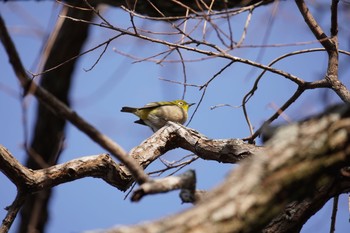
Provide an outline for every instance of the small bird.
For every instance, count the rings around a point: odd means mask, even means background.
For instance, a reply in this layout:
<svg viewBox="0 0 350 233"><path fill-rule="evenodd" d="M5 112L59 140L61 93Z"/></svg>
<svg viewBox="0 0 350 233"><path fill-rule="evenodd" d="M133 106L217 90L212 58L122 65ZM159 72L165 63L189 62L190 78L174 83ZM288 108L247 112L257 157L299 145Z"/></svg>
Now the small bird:
<svg viewBox="0 0 350 233"><path fill-rule="evenodd" d="M161 128L169 121L175 122L177 123L184 124L188 117L188 111L189 107L195 104L195 103L188 104L185 100L175 100L173 101L152 102L147 104L143 107L138 108L128 107L122 107L121 112L127 112L132 113L140 118L140 119L134 122L136 123L148 126L155 132Z"/></svg>

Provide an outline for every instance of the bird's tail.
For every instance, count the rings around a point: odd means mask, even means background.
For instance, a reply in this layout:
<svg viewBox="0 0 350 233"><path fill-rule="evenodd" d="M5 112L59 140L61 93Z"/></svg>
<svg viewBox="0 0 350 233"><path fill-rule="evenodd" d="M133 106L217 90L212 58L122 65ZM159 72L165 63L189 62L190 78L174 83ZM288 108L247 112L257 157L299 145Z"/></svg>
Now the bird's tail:
<svg viewBox="0 0 350 233"><path fill-rule="evenodd" d="M135 108L124 106L123 108L122 106L121 112L126 112L135 113L137 110L137 108Z"/></svg>

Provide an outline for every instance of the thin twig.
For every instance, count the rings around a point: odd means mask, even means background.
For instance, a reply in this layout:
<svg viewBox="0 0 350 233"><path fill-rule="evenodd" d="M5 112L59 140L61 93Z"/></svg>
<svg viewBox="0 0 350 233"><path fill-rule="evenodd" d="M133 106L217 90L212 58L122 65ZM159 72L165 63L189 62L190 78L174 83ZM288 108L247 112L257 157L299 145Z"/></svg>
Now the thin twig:
<svg viewBox="0 0 350 233"><path fill-rule="evenodd" d="M175 171L171 172L168 176L171 176L175 174L181 170L185 167L192 163L193 162L199 159L199 157L196 157L192 158L192 159L185 162L181 164L179 164L179 165Z"/></svg>
<svg viewBox="0 0 350 233"><path fill-rule="evenodd" d="M284 112L273 102L272 102L268 104L268 107L272 108L274 110L288 123L292 123L292 119Z"/></svg>
<svg viewBox="0 0 350 233"><path fill-rule="evenodd" d="M151 56L143 58L138 57L134 56L129 53L125 53L116 49L117 48L113 48L113 51L121 55L132 59L135 60L133 63L137 63L139 62L146 61L153 62L158 64L161 62L160 61L156 59L151 59L168 52L173 49L170 49ZM256 45L241 45L241 47L237 47L237 49L248 48L270 47L282 47L295 46L311 44L320 42L318 41L307 41L305 42L299 42L287 44L276 44ZM216 58L214 57L201 57L203 58L193 59L184 59L183 61L187 63L190 62L195 62L207 60ZM177 63L181 62L181 58L180 60L173 59L171 60L166 60L162 59L161 63ZM340 53L350 56L350 52L348 51L343 50L339 50ZM315 49L307 49L305 50L299 50L302 51L311 51ZM320 47L319 51L325 51L325 49Z"/></svg>
<svg viewBox="0 0 350 233"><path fill-rule="evenodd" d="M45 74L62 66L82 56L91 52L104 45L106 45L108 44L115 39L123 35L122 33L118 35L113 37L102 43L96 46L81 53L68 59L61 63L51 68L45 70L39 73L32 73L30 74L34 77L39 76ZM72 19L71 17L65 16L63 17L65 18Z"/></svg>
<svg viewBox="0 0 350 233"><path fill-rule="evenodd" d="M249 27L252 15L253 9L251 9L248 14L247 17L245 24L240 40L238 41L236 46L234 47L240 47L245 39L247 32L248 27Z"/></svg>
<svg viewBox="0 0 350 233"><path fill-rule="evenodd" d="M190 159L182 162L179 161L181 161L188 156L186 156L183 158L179 160L172 163L167 163L160 158L160 160L166 167L162 169L156 170L148 173L148 175L158 174L156 175L159 176L165 172L171 170L171 169L179 168L181 169L186 166L197 160L199 157L192 154L191 155L189 155L194 157ZM176 173L176 172L180 170L178 169L176 171L169 174L168 176L170 176Z"/></svg>
<svg viewBox="0 0 350 233"><path fill-rule="evenodd" d="M333 203L331 219L330 232L330 233L334 233L335 232L336 218L338 208L339 196L340 195L336 195L333 199Z"/></svg>
<svg viewBox="0 0 350 233"><path fill-rule="evenodd" d="M210 110L213 110L217 108L226 107L236 108L240 108L242 106L235 106L228 104L218 104L213 106L212 107L211 105Z"/></svg>
<svg viewBox="0 0 350 233"><path fill-rule="evenodd" d="M187 79L186 68L184 60L183 62L183 57L181 52L177 47L176 50L179 55L181 62L183 74L183 83L187 83ZM185 98L187 87L187 85L183 85L183 89L184 87L183 92L182 99L186 99Z"/></svg>
<svg viewBox="0 0 350 233"><path fill-rule="evenodd" d="M250 131L250 134L253 135L254 133L253 127L248 116L247 110L247 106L246 105L255 92L258 88L258 85L261 79L266 72L266 70L265 70L261 72L261 73L256 79L251 90L243 97L242 102L242 107L244 115ZM272 66L279 61L283 59L288 57L305 53L324 51L326 50L323 48L315 48L313 49L309 49L296 51L289 53L283 55L275 59L271 62L267 66ZM324 88L329 87L329 85L324 78L323 80L312 82L304 82L299 84L299 86L303 86L305 89ZM341 51L348 55L350 55L350 53L346 51Z"/></svg>
<svg viewBox="0 0 350 233"><path fill-rule="evenodd" d="M104 49L103 50L100 54L98 58L94 63L89 69L84 69L85 72L91 71L97 64L100 60L106 51L111 41L108 41L105 45Z"/></svg>
<svg viewBox="0 0 350 233"><path fill-rule="evenodd" d="M213 76L213 77L209 79L206 83L201 86L200 90L205 87L206 87L218 76L225 70L229 67L235 62L233 61L230 62L222 68L214 75Z"/></svg>
<svg viewBox="0 0 350 233"><path fill-rule="evenodd" d="M8 232L16 217L20 209L24 203L26 198L26 195L21 191L19 192L18 192L14 201L10 206L6 208L7 212L7 213L1 224L0 231L2 233L6 233Z"/></svg>
<svg viewBox="0 0 350 233"><path fill-rule="evenodd" d="M194 40L190 35L186 33L171 21L168 21L168 23L182 35L192 41L194 41ZM162 16L165 17L165 16L162 11L157 8L155 4L154 4L149 0L146 1ZM186 9L191 9L189 8L188 8ZM176 0L172 0L174 1Z"/></svg>
<svg viewBox="0 0 350 233"><path fill-rule="evenodd" d="M200 99L196 105L196 107L186 125L187 126L189 125L198 109L199 109L199 107L201 104L204 98L206 91L206 90L208 86L204 86L204 88L201 88L203 91Z"/></svg>
<svg viewBox="0 0 350 233"><path fill-rule="evenodd" d="M298 99L305 90L305 88L298 88L292 96L281 106L279 110L274 113L269 119L265 121L259 129L253 134L249 137L242 139L249 142L250 143L254 143L255 138L260 135L263 130L272 122L276 119L277 119L279 115L287 109L292 103Z"/></svg>
<svg viewBox="0 0 350 233"><path fill-rule="evenodd" d="M167 79L161 78L158 79L160 80L176 84L187 86L193 87L200 88L203 86L201 85L192 84L176 81Z"/></svg>
<svg viewBox="0 0 350 233"><path fill-rule="evenodd" d="M154 58L161 55L169 53L173 51L173 49L166 50L162 52L158 53L148 57L142 58L137 57L130 54L131 53L126 53L121 51L114 47L112 50L116 53L117 53L128 58L135 60L131 63L134 64L145 61L149 61L154 62L158 64L160 63L160 60L154 60L151 58Z"/></svg>
<svg viewBox="0 0 350 233"><path fill-rule="evenodd" d="M108 27L104 25L89 22L85 20L85 22L96 26L108 28L122 33L133 37L137 37L137 38L171 47L182 49L209 56L210 57L219 57L253 66L258 68L272 72L282 76L296 83L300 83L304 81L296 76L282 70L277 69L269 67L260 63L255 62L251 60L245 59L231 55L217 46L209 43L196 40L193 40L183 44L178 44L163 40L149 37L144 35L138 34L137 35L127 30L120 28L112 27ZM202 45L207 46L216 50L218 52L215 52L208 50L199 49L197 45ZM186 46L191 44L196 45L195 47ZM84 22L84 19L79 21ZM65 18L70 18L69 16Z"/></svg>
<svg viewBox="0 0 350 233"><path fill-rule="evenodd" d="M166 57L168 57L172 54L175 49L178 49L176 48L170 48L170 49L165 51L165 55L158 61L157 60L156 64L160 64L168 58Z"/></svg>
<svg viewBox="0 0 350 233"><path fill-rule="evenodd" d="M186 32L188 20L185 18L183 25L183 32ZM182 34L181 36L180 43L184 43L185 36ZM187 18L188 14L189 14L189 10L187 8L186 11L186 18Z"/></svg>
<svg viewBox="0 0 350 233"><path fill-rule="evenodd" d="M277 10L278 4L279 6L279 1L274 1L273 6L272 12L269 15L267 24L270 25L264 30L264 34L262 40L262 44L266 44L270 36L273 29L273 26L275 22L275 15ZM256 61L260 62L264 56L266 50L263 46L262 49L258 50L258 52L255 61ZM255 74L256 70L257 69L251 69L249 73L245 76L248 77L248 78L254 74Z"/></svg>
<svg viewBox="0 0 350 233"><path fill-rule="evenodd" d="M227 22L229 33L230 48L232 49L233 47L234 42L233 38L233 34L230 18L230 16L228 12L227 2L225 0L224 2L225 6L225 10L223 11L227 14L224 16L227 21Z"/></svg>
<svg viewBox="0 0 350 233"><path fill-rule="evenodd" d="M88 0L84 0L85 4L101 19L102 19L106 26L111 27L113 27L111 23L110 25L110 22L102 16L96 8L90 4Z"/></svg>
<svg viewBox="0 0 350 233"><path fill-rule="evenodd" d="M133 10L129 12L130 20L135 34L138 34L137 28L134 21L134 15L133 11L134 12L136 8L137 1L135 1L132 10L133 8ZM130 2L128 1L126 1L126 3L130 9Z"/></svg>

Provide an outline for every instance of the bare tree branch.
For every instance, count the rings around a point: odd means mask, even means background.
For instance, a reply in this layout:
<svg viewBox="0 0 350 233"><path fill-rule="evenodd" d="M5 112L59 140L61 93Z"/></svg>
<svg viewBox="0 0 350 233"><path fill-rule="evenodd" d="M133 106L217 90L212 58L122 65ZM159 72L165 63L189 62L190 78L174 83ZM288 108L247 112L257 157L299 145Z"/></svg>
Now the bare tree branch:
<svg viewBox="0 0 350 233"><path fill-rule="evenodd" d="M174 216L148 223L127 227L119 227L102 231L107 232L122 233L145 232L149 233L156 232L211 232L261 232L266 225L275 217L282 212L287 204L295 201L314 197L323 187L330 187L339 175L339 169L350 163L350 106L344 105L332 110L326 115L296 124L292 124L278 130L274 137L270 140L262 154L257 155L243 161L239 167L232 172L223 184L210 193L206 198L193 208Z"/></svg>
<svg viewBox="0 0 350 233"><path fill-rule="evenodd" d="M179 189L188 190L190 191L185 193L193 198L187 198L186 200L190 199L193 202L195 202L195 195L196 179L195 170L190 170L178 176L171 176L161 179L156 180L152 180L148 182L143 184L138 188L134 192L131 198L132 201L138 201L146 195L159 193L163 193Z"/></svg>
<svg viewBox="0 0 350 233"><path fill-rule="evenodd" d="M173 122L168 122L166 126L159 130L139 145L131 150L130 154L134 159L138 161L143 168L147 167L152 162L166 152L175 148L182 148L192 152L201 158L207 160L212 160L224 163L236 163L264 149L261 147L245 143L239 139L210 139L194 130Z"/></svg>
<svg viewBox="0 0 350 233"><path fill-rule="evenodd" d="M333 41L329 38L327 36L324 32L311 13L306 4L303 0L297 0L295 1L306 23L315 36L320 42L326 50L333 50L335 45Z"/></svg>
<svg viewBox="0 0 350 233"><path fill-rule="evenodd" d="M131 174L124 164L117 164L107 155L93 156L76 159L61 165L57 165L35 171L27 168L22 165L5 149L0 147L0 170L15 184L19 187L24 186L33 193L42 189L51 187L64 182L61 180L55 180L59 176L67 182L87 176L87 174L98 177L106 175L103 179L108 183L121 190L126 190L133 181ZM235 163L258 152L263 150L263 147L247 144L238 139L223 139L215 140L209 139L195 131L179 124L168 121L168 124L154 134L152 136L130 151L130 156L144 169L155 160L168 151L178 147L194 152L203 159L212 160L225 163ZM44 174L47 174L49 180L46 182ZM107 174L101 174L96 172L100 170ZM55 170L60 170L61 174L56 174ZM34 178L40 181L33 181ZM94 165L97 170L93 170ZM108 163L110 167L106 168ZM50 174L56 175L51 177Z"/></svg>
<svg viewBox="0 0 350 233"><path fill-rule="evenodd" d="M338 0L332 0L331 13L331 38L327 37L327 36L312 15L307 6L304 0L296 0L296 3L305 21L315 36L320 42L326 50L328 54L328 64L327 73L325 78L330 85L333 91L335 91L340 98L345 102L350 103L350 92L346 87L339 79L338 70L339 56L338 47L337 12Z"/></svg>
<svg viewBox="0 0 350 233"><path fill-rule="evenodd" d="M163 229L169 232L182 232L179 222L183 221L185 229L199 229L203 232L216 232L223 227L228 217L234 223L230 231L249 232L259 231L274 217L283 210L285 204L307 196L313 197L314 191L334 181L334 177L339 175L339 169L350 162L350 106L345 105L330 109L329 114L281 128L263 151L249 159L243 161L240 167L233 171L224 184L217 189L196 207L180 215L173 217L172 221L157 222L142 226L137 226L130 228L131 232L151 232L154 227ZM0 169L22 190L27 190L29 193L87 176L100 177L113 186L120 187L118 180L122 169L107 155L85 157L62 164L34 171L21 166L7 151L1 146L0 151ZM170 123L143 143L146 147L152 147L155 138L169 140L163 137L169 128L175 128L170 135L185 133L185 127L174 123ZM142 159L141 148L134 148L134 155ZM207 223L208 215L218 215L213 222ZM187 221L196 215L196 224ZM245 213L251 213L248 218L239 218ZM110 231L113 232L124 232L127 228ZM196 144L194 139L188 139L190 144ZM150 152L143 150L143 157ZM181 144L182 140L178 138L176 142ZM322 186L319 186L318 180L322 180ZM276 203L277 197L282 198ZM226 207L228 212L221 209ZM162 151L161 146L157 149ZM197 214L201 213L200 219ZM14 173L13 169L19 171ZM273 204L274 208L270 208Z"/></svg>
<svg viewBox="0 0 350 233"><path fill-rule="evenodd" d="M218 57L227 59L234 62L237 62L253 66L282 76L298 85L304 85L306 81L294 75L279 69L272 68L263 64L248 59L244 59L230 54L221 48L211 43L205 42L206 41L192 40L188 41L181 44L171 42L155 38L150 37L146 35L136 34L132 31L126 30L122 28L116 27L115 26L111 27L97 23L92 22L84 20L80 20L70 17L65 18L81 22L100 27L107 28L119 32L123 34L138 38L143 40L160 44L170 47L182 49L201 54L205 55L209 57ZM200 44L209 48L208 50L200 49L198 47ZM189 46L191 45L196 45L193 47Z"/></svg>
<svg viewBox="0 0 350 233"><path fill-rule="evenodd" d="M47 190L57 185L89 176L103 179L109 184L121 190L127 190L134 180L127 168L121 164L117 164L106 154L95 156L84 157L61 164L37 170L32 170L25 167L18 162L4 147L0 145L0 170L17 186L18 192L18 200L13 205L13 207L3 222L2 229L9 229L15 217L25 198L36 192L43 190ZM225 140L211 140L195 131L175 123L169 122L167 125L158 131L140 145L134 148L130 153L131 157L135 159L144 169L161 155L176 147L180 147L195 152L204 159L210 159L222 162L235 163L238 161L262 150L262 147L246 144L241 140L237 139ZM184 202L196 202L205 195L202 191L195 190L195 184L196 180L193 172L182 174L179 178L170 177L160 181L151 181L140 187L131 200L137 201L145 195L158 192L163 192L181 188L181 197Z"/></svg>
<svg viewBox="0 0 350 233"><path fill-rule="evenodd" d="M6 216L2 222L1 226L0 227L0 232L3 233L7 233L12 225L18 213L24 202L26 197L27 197L25 193L19 192L18 192L15 199L11 205L12 206L6 207L7 212L8 211Z"/></svg>
<svg viewBox="0 0 350 233"><path fill-rule="evenodd" d="M342 193L348 192L350 188L350 180L341 176L334 176L334 180L322 187L316 190L316 194L311 197L291 202L285 207L284 211L272 220L263 231L263 233L273 233L277 232L281 233L300 232L306 221L318 211L333 197L338 195Z"/></svg>
<svg viewBox="0 0 350 233"><path fill-rule="evenodd" d="M111 185L120 189L125 185L122 178L123 171L120 169L120 165L116 164L109 155L105 154L82 157L62 164L51 166L50 167L36 170L32 170L20 164L4 147L0 145L0 160L1 162L0 169L17 187L19 191L24 191L28 194L34 193L42 190L49 189L60 184L87 177L92 177L101 178Z"/></svg>

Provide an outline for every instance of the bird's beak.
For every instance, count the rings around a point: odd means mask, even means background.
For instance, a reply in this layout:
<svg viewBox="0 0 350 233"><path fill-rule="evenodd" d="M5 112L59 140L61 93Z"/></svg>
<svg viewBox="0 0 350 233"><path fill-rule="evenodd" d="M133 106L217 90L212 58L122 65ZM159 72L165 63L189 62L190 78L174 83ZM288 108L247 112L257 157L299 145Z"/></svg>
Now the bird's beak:
<svg viewBox="0 0 350 233"><path fill-rule="evenodd" d="M190 102L189 107L196 104L197 103L191 103Z"/></svg>

